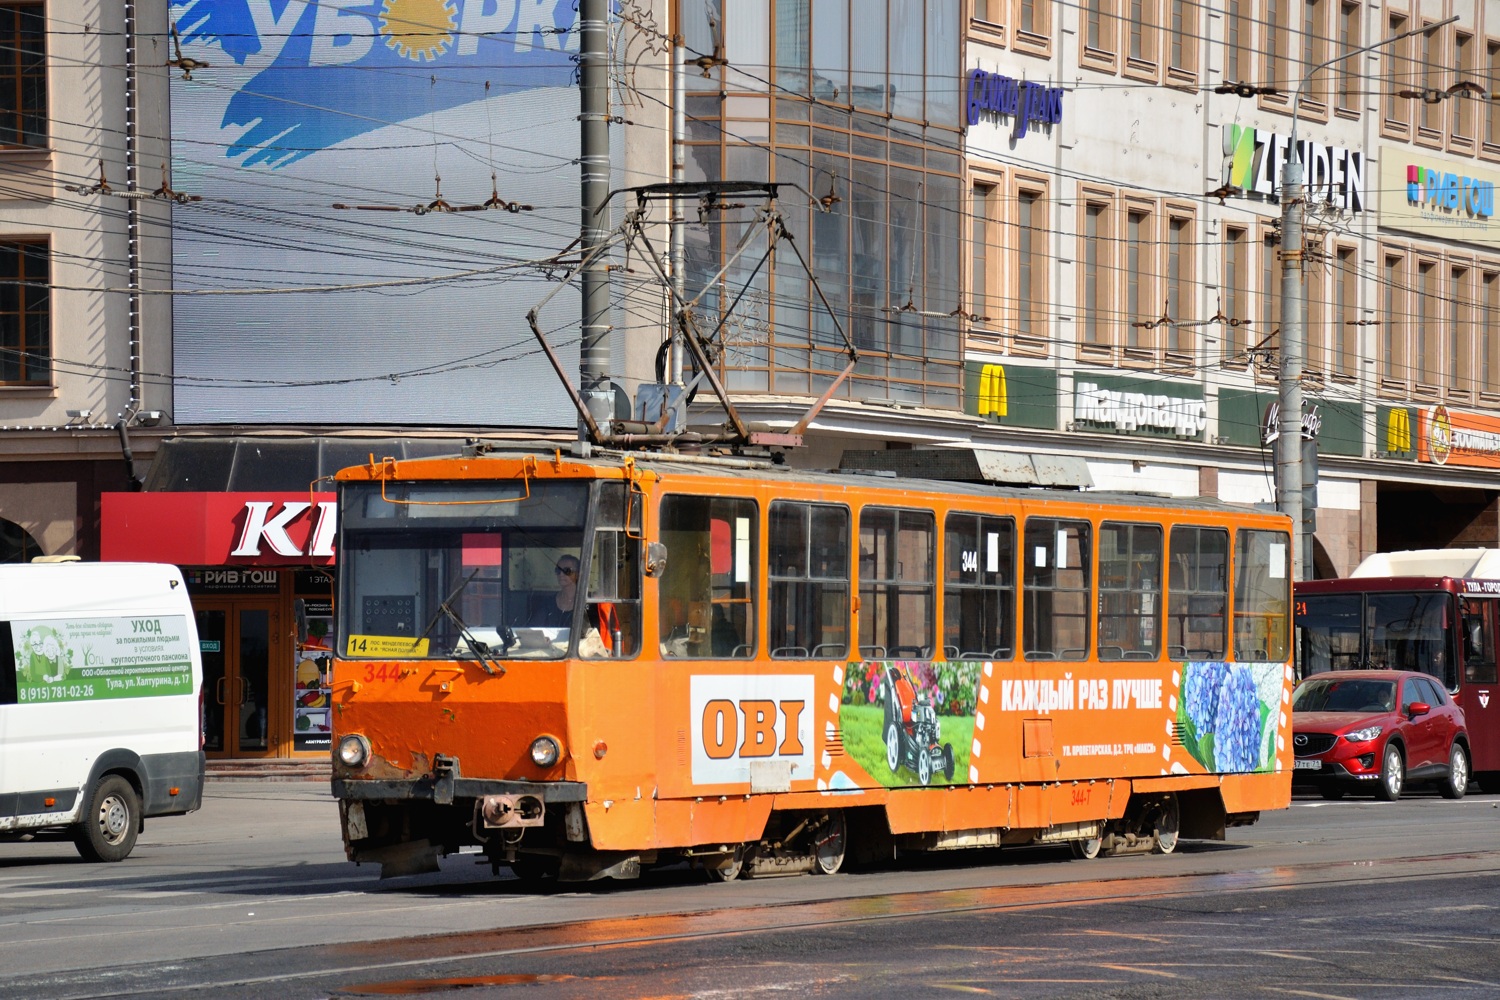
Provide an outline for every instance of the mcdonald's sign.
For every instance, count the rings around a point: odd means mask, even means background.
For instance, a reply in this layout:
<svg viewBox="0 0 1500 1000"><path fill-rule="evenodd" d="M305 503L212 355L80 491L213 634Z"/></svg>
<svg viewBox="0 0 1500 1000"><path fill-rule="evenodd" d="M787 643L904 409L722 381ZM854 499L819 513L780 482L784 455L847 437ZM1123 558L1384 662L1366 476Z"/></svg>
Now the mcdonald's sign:
<svg viewBox="0 0 1500 1000"><path fill-rule="evenodd" d="M1014 427L1027 427L1056 430L1058 385L1057 372L1049 367L971 360L964 365L964 412L986 421Z"/></svg>
<svg viewBox="0 0 1500 1000"><path fill-rule="evenodd" d="M986 364L981 367L979 391L977 402L977 414L982 417L1004 418L1008 412L1008 393L1004 366L996 364Z"/></svg>
<svg viewBox="0 0 1500 1000"><path fill-rule="evenodd" d="M1382 406L1377 409L1377 430L1380 457L1410 461L1417 460L1416 441L1413 432L1414 418L1410 407Z"/></svg>

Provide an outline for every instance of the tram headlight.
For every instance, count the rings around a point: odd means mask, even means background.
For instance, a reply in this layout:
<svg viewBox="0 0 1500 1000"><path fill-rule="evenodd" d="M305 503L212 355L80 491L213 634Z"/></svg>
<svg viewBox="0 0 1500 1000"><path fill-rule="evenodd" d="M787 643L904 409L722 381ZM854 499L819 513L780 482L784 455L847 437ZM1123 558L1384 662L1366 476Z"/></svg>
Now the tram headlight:
<svg viewBox="0 0 1500 1000"><path fill-rule="evenodd" d="M533 741L530 747L531 758L537 766L547 768L556 764L560 756L560 748L558 742L550 736L540 736Z"/></svg>
<svg viewBox="0 0 1500 1000"><path fill-rule="evenodd" d="M1367 742L1375 739L1381 734L1382 730L1381 726L1376 725L1363 728L1346 734L1344 738L1351 743L1356 743Z"/></svg>
<svg viewBox="0 0 1500 1000"><path fill-rule="evenodd" d="M364 766L370 758L370 744L362 735L352 734L342 738L339 744L337 753L339 761L349 768L359 768Z"/></svg>

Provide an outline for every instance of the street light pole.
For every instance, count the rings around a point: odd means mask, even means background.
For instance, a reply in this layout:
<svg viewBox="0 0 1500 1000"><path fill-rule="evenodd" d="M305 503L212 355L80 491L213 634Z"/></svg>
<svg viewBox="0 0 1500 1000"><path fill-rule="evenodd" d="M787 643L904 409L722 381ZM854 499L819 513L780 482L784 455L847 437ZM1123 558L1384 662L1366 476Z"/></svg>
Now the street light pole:
<svg viewBox="0 0 1500 1000"><path fill-rule="evenodd" d="M1282 206L1282 266L1281 341L1275 465L1278 509L1293 519L1293 580L1309 578L1313 540L1303 526L1303 494L1304 480L1302 460L1303 400L1302 385L1306 315L1303 234L1304 212L1303 180L1297 129L1302 92L1315 74L1339 62L1419 34L1426 34L1460 20L1456 15L1445 20L1401 33L1329 59L1310 70L1299 83L1292 98L1291 149L1283 169L1280 198Z"/></svg>

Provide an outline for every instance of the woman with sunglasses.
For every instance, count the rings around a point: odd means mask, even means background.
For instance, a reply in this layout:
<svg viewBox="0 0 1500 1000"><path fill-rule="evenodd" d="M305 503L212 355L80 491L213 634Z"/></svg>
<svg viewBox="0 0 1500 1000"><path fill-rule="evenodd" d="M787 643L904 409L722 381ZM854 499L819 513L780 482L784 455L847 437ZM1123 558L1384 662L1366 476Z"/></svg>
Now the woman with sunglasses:
<svg viewBox="0 0 1500 1000"><path fill-rule="evenodd" d="M544 619L533 624L540 627L569 627L573 620L580 562L573 555L563 555L557 561L554 570L560 587L551 602L544 602L540 617Z"/></svg>

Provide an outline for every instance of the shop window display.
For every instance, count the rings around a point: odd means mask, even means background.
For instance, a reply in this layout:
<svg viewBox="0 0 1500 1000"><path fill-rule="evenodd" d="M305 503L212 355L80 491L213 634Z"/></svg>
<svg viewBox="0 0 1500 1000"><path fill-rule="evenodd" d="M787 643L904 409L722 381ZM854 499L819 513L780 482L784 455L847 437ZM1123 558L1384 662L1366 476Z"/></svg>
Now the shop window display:
<svg viewBox="0 0 1500 1000"><path fill-rule="evenodd" d="M332 601L306 600L304 604L306 615L299 615L299 622L294 685L293 729L295 750L299 752L325 750L331 747L330 693L329 689L333 648Z"/></svg>

